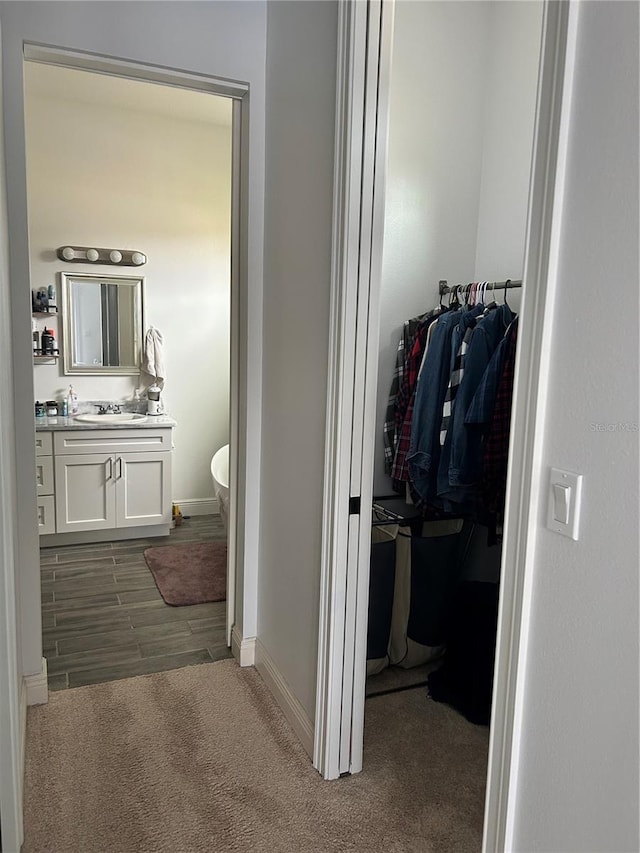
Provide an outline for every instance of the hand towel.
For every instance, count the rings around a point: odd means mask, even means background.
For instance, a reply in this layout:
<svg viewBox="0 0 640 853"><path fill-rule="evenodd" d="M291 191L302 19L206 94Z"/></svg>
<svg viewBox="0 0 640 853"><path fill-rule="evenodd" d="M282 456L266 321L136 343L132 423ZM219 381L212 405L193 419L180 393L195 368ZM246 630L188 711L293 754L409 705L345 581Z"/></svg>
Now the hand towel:
<svg viewBox="0 0 640 853"><path fill-rule="evenodd" d="M148 330L145 337L142 356L141 380L148 387L156 383L161 389L164 387L165 375L165 369L163 351L163 336L158 330L151 326Z"/></svg>

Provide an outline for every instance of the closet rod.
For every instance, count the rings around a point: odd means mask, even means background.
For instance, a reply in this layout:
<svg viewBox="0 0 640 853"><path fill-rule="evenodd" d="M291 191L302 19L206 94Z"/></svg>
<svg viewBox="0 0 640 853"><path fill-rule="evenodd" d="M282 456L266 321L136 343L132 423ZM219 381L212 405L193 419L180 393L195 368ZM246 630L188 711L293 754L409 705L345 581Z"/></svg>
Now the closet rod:
<svg viewBox="0 0 640 853"><path fill-rule="evenodd" d="M502 282L487 282L482 286L486 286L490 290L498 290L522 287L522 280L512 280L510 279ZM450 286L446 280L439 280L439 295L441 296L457 289L461 291L465 290L470 286L469 284L459 285L452 285Z"/></svg>

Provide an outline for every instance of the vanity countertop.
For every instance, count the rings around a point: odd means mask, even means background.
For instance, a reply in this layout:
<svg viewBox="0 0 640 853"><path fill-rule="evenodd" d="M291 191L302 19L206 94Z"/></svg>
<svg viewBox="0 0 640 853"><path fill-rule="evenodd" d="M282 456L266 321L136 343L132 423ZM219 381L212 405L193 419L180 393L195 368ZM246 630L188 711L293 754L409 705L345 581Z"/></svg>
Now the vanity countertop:
<svg viewBox="0 0 640 853"><path fill-rule="evenodd" d="M174 419L166 415L159 416L149 416L144 420L128 423L92 423L75 420L74 416L66 417L35 417L35 425L36 431L76 430L97 430L112 429L117 430L130 429L163 428L176 427L177 423Z"/></svg>

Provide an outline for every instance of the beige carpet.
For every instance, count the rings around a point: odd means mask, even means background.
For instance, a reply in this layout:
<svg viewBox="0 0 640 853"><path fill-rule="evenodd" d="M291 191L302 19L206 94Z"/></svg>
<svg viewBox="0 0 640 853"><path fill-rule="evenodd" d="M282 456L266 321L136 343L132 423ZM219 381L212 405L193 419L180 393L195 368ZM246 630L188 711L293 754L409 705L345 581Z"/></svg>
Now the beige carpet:
<svg viewBox="0 0 640 853"><path fill-rule="evenodd" d="M257 673L230 660L54 693L48 706L29 708L25 807L26 838L22 853L173 853L245 851L249 853L324 853L331 851L390 851L396 853L435 851L476 851L480 849L488 732L471 725L450 709L427 700L422 689L376 698L367 701L365 771L358 775L327 783L318 776Z"/></svg>

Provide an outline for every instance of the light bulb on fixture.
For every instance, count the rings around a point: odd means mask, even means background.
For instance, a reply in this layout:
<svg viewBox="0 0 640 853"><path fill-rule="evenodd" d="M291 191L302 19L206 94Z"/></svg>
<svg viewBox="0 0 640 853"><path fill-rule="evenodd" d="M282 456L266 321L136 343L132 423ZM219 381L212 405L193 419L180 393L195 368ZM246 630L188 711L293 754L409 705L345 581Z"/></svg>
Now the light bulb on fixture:
<svg viewBox="0 0 640 853"><path fill-rule="evenodd" d="M93 262L97 261L99 257L99 252L95 249L92 248L87 250L86 254L87 260Z"/></svg>
<svg viewBox="0 0 640 853"><path fill-rule="evenodd" d="M139 252L133 252L131 258L133 265L143 265L146 261L146 256Z"/></svg>
<svg viewBox="0 0 640 853"><path fill-rule="evenodd" d="M75 255L74 250L70 247L65 247L62 251L62 255L65 260L69 261L74 259Z"/></svg>
<svg viewBox="0 0 640 853"><path fill-rule="evenodd" d="M122 259L122 254L120 251L116 250L112 250L109 255L110 259L113 263L119 263Z"/></svg>

